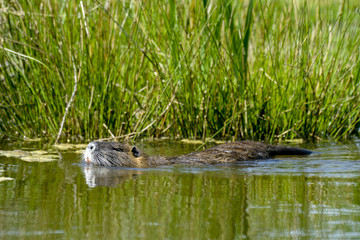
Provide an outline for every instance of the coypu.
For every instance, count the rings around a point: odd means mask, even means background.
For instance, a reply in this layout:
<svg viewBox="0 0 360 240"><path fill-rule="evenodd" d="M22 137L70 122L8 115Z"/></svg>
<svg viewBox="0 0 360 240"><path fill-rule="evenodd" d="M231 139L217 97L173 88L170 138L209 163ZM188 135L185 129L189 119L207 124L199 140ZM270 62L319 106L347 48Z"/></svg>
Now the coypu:
<svg viewBox="0 0 360 240"><path fill-rule="evenodd" d="M249 141L233 142L218 145L214 147L201 151L173 157L151 157L144 153L140 152L137 148L126 143L112 142L95 142L97 141L89 143L83 155L83 159L87 162L98 166L119 167L129 167L140 168L153 167L161 165L184 164L191 165L214 164L237 163L237 162L270 158L276 155L307 155L312 153L312 151L304 149L291 147L271 145L258 142Z"/></svg>

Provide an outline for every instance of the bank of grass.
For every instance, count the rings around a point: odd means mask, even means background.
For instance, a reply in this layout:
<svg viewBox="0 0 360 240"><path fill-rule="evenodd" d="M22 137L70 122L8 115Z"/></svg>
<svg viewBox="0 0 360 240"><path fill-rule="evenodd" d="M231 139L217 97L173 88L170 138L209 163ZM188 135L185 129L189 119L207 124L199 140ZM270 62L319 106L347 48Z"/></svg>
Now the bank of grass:
<svg viewBox="0 0 360 240"><path fill-rule="evenodd" d="M62 139L85 140L115 136L203 138L210 137L233 139L263 139L268 140L300 138L306 139L331 138L342 139L358 133L360 122L360 73L359 50L360 42L359 7L355 1L269 1L194 1L117 1L113 0L67 1L14 0L1 2L0 47L0 133L4 136L55 139L74 87L74 72L79 77L74 101L69 109L62 134Z"/></svg>

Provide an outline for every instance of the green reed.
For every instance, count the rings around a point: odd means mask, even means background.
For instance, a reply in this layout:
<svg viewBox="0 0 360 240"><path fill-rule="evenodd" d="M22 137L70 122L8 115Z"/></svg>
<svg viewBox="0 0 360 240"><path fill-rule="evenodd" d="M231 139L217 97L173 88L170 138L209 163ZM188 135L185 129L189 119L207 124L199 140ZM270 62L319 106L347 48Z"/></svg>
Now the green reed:
<svg viewBox="0 0 360 240"><path fill-rule="evenodd" d="M164 1L66 1L16 0L1 3L0 28L0 76L1 80L0 135L20 138L40 137L55 140L74 87L74 77L75 71L79 80L75 97L67 115L61 139L85 140L115 136L142 137L218 138L235 139L257 139L268 140L300 138L313 139L330 137L342 139L358 133L360 125L360 78L359 47L360 43L359 10L355 0L335 0L311 2L298 0L290 1Z"/></svg>

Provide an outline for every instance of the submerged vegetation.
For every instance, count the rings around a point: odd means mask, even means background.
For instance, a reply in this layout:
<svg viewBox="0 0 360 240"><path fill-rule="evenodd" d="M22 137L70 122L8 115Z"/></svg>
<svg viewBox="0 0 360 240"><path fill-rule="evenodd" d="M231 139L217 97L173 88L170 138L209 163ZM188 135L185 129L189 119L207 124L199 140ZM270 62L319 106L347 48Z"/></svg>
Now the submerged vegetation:
<svg viewBox="0 0 360 240"><path fill-rule="evenodd" d="M242 139L266 139L293 138L314 139L328 137L342 139L358 133L360 125L360 11L356 0L301 1L272 1L268 0L244 1L188 0L132 1L99 0L69 1L13 0L0 3L0 135L21 138L56 138L67 106L73 93L74 97L65 119L62 138L85 140L115 136L204 138L208 137ZM78 86L74 92L75 78Z"/></svg>

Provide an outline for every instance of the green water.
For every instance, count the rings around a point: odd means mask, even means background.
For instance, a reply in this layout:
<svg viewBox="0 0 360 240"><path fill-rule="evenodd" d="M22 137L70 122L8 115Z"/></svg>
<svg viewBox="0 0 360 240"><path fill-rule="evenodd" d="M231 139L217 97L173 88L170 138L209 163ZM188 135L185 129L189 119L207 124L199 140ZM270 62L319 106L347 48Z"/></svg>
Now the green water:
<svg viewBox="0 0 360 240"><path fill-rule="evenodd" d="M0 177L9 177L14 179L0 182L0 239L246 239L360 239L360 140L344 144L326 143L305 146L319 152L308 157L278 157L274 159L243 163L236 165L224 165L197 167L178 166L174 167L159 167L151 169L132 169L89 167L79 164L80 154L60 152L61 160L47 163L33 163L5 157L0 157ZM192 151L196 146L173 143L141 143L141 147L151 154L160 154L171 155ZM2 148L15 148L6 145Z"/></svg>

